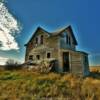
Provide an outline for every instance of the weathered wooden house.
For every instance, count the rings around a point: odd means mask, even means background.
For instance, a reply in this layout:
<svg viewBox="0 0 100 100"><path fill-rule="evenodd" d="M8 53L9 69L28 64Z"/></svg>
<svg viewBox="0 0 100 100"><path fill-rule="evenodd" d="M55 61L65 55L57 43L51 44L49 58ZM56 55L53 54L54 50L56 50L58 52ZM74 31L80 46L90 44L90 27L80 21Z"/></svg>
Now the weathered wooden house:
<svg viewBox="0 0 100 100"><path fill-rule="evenodd" d="M25 59L26 62L30 60L35 61L37 61L45 59L55 59L56 61L55 66L55 70L58 72L65 72L78 73L82 73L83 75L87 75L89 74L89 70L88 55L87 53L81 51L77 51L76 48L76 47L78 44L76 39L73 33L72 27L70 26L67 27L51 33L46 31L43 28L39 27L38 27L33 35L27 44L25 44L26 48L26 52Z"/></svg>

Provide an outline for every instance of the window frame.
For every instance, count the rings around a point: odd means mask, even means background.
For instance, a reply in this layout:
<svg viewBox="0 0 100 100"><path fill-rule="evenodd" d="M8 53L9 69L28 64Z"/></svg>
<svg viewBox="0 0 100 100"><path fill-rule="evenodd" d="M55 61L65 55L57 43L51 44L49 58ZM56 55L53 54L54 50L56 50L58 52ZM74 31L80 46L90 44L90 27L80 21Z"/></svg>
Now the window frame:
<svg viewBox="0 0 100 100"><path fill-rule="evenodd" d="M33 60L33 55L29 55L29 60Z"/></svg>
<svg viewBox="0 0 100 100"><path fill-rule="evenodd" d="M67 33L66 36L66 44L69 44L69 37Z"/></svg>
<svg viewBox="0 0 100 100"><path fill-rule="evenodd" d="M38 60L40 60L40 55L38 53L36 56L37 61Z"/></svg>
<svg viewBox="0 0 100 100"><path fill-rule="evenodd" d="M71 40L70 36L68 37L69 43L68 43L71 47Z"/></svg>
<svg viewBox="0 0 100 100"><path fill-rule="evenodd" d="M35 42L37 45L39 40L37 36L35 39Z"/></svg>
<svg viewBox="0 0 100 100"><path fill-rule="evenodd" d="M44 44L44 35L41 35L40 38L40 44Z"/></svg>
<svg viewBox="0 0 100 100"><path fill-rule="evenodd" d="M46 58L49 59L52 57L52 53L51 52L47 52L46 54ZM51 57L48 57L48 55L49 53L50 55L49 56Z"/></svg>

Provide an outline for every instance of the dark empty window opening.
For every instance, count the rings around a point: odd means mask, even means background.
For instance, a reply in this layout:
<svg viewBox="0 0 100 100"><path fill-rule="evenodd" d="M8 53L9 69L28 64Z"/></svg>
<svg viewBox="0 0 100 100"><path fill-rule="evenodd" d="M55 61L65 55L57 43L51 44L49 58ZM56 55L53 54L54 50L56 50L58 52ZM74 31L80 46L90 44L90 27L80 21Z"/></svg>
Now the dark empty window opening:
<svg viewBox="0 0 100 100"><path fill-rule="evenodd" d="M38 44L38 37L36 37L36 44Z"/></svg>
<svg viewBox="0 0 100 100"><path fill-rule="evenodd" d="M40 60L40 55L38 55L36 56L37 60Z"/></svg>
<svg viewBox="0 0 100 100"><path fill-rule="evenodd" d="M43 44L43 35L41 35L40 43Z"/></svg>
<svg viewBox="0 0 100 100"><path fill-rule="evenodd" d="M69 36L69 45L71 45L71 41Z"/></svg>
<svg viewBox="0 0 100 100"><path fill-rule="evenodd" d="M69 38L68 40L68 35L66 35L66 42L68 45Z"/></svg>
<svg viewBox="0 0 100 100"><path fill-rule="evenodd" d="M30 55L29 58L29 60L33 60L33 55Z"/></svg>
<svg viewBox="0 0 100 100"><path fill-rule="evenodd" d="M66 43L69 45L71 45L71 41L70 36L66 35Z"/></svg>
<svg viewBox="0 0 100 100"><path fill-rule="evenodd" d="M47 58L51 58L51 53L47 53Z"/></svg>

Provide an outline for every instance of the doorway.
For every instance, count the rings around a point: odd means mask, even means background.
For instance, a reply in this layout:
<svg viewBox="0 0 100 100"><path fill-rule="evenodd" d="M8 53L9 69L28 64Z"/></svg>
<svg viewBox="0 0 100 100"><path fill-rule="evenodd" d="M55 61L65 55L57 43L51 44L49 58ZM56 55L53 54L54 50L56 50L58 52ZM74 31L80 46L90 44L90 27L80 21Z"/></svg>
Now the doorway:
<svg viewBox="0 0 100 100"><path fill-rule="evenodd" d="M69 60L69 52L63 52L63 72L69 72L70 71Z"/></svg>

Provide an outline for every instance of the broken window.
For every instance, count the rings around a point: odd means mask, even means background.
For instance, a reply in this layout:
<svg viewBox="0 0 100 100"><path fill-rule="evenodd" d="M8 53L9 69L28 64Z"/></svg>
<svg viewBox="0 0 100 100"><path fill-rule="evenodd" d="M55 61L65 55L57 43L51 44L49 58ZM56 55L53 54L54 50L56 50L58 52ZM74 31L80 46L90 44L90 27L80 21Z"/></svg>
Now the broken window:
<svg viewBox="0 0 100 100"><path fill-rule="evenodd" d="M40 60L40 55L36 55L37 60Z"/></svg>
<svg viewBox="0 0 100 100"><path fill-rule="evenodd" d="M71 41L69 36L69 43L67 44L71 45Z"/></svg>
<svg viewBox="0 0 100 100"><path fill-rule="evenodd" d="M66 35L66 43L69 45L71 45L71 41L70 36Z"/></svg>
<svg viewBox="0 0 100 100"><path fill-rule="evenodd" d="M43 36L42 34L40 38L42 38L40 40L40 44L43 44Z"/></svg>
<svg viewBox="0 0 100 100"><path fill-rule="evenodd" d="M29 58L29 60L33 60L33 55L30 55Z"/></svg>
<svg viewBox="0 0 100 100"><path fill-rule="evenodd" d="M47 53L47 58L51 58L51 53Z"/></svg>
<svg viewBox="0 0 100 100"><path fill-rule="evenodd" d="M36 44L38 44L38 37L36 37Z"/></svg>
<svg viewBox="0 0 100 100"><path fill-rule="evenodd" d="M66 42L68 45L69 42L68 35L66 35Z"/></svg>

